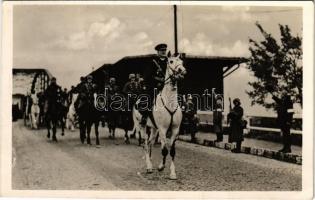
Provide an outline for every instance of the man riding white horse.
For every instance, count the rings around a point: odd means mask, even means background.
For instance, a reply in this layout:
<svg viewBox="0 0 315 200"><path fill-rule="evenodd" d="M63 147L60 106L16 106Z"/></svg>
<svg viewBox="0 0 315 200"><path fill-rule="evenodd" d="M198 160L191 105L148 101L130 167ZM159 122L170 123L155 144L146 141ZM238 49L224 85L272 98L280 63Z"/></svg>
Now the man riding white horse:
<svg viewBox="0 0 315 200"><path fill-rule="evenodd" d="M174 162L175 156L175 142L178 135L182 117L182 112L179 106L178 99L177 81L183 78L186 73L186 70L183 65L183 61L179 57L179 55L175 56L171 56L170 52L166 56L166 44L160 44L155 48L158 52L158 57L153 59L153 66L150 66L145 75L145 82L148 89L146 94L149 95L149 101L143 101L143 99L139 97L138 103L133 110L133 117L136 128L137 126L145 137L145 143L144 147L145 151L145 157L147 169L147 173L152 173L153 171L151 156L152 147L158 131L161 142L161 148L163 158L157 169L161 171L165 168L166 160L168 153L166 135L169 130L171 134L170 143L170 155L172 159L170 166L170 179L177 179ZM152 131L148 134L145 134L145 127L149 127ZM147 109L143 109L145 104L148 105ZM148 115L150 120L146 121ZM140 124L142 124L142 129L140 128ZM141 115L143 112L145 116ZM159 94L156 97L155 94Z"/></svg>
<svg viewBox="0 0 315 200"><path fill-rule="evenodd" d="M167 49L167 45L165 44L158 44L155 48L156 52L157 50L157 55L153 58L151 66L147 67L147 68L144 74L144 85L146 86L146 90L142 90L148 95L149 98L148 105L143 108L145 109L139 110L142 115L141 124L143 126L146 124L148 116L152 118L151 114L151 110L153 105L153 101L155 97L155 93L156 94L160 91L161 91L164 85L165 74L168 61L167 54L166 55Z"/></svg>

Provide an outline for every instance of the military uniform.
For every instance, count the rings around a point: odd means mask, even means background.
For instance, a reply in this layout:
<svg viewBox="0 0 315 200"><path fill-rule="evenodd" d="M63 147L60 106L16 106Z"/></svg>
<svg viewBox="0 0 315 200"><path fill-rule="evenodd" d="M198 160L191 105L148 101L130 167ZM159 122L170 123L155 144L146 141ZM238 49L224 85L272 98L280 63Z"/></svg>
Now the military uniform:
<svg viewBox="0 0 315 200"><path fill-rule="evenodd" d="M75 103L75 106L76 110L80 109L81 107L84 103L88 103L89 105L93 105L94 103L94 93L95 93L97 88L95 84L91 83L83 83L79 88L78 94L79 92L79 94L77 99Z"/></svg>
<svg viewBox="0 0 315 200"><path fill-rule="evenodd" d="M215 132L217 136L217 140L215 141L219 142L223 141L222 122L223 117L222 112L223 112L222 105L220 104L216 104L216 106L213 112L213 126L214 132Z"/></svg>
<svg viewBox="0 0 315 200"><path fill-rule="evenodd" d="M115 84L109 84L108 87L108 91L110 96L112 96L119 93L119 86L118 85L114 83Z"/></svg>
<svg viewBox="0 0 315 200"><path fill-rule="evenodd" d="M230 123L230 128L229 126L230 131L229 136L229 143L230 143L236 142L236 149L233 149L232 152L239 153L241 150L241 146L243 139L244 141L243 134L243 122L242 124L243 116L244 112L242 107L240 105L240 100L237 98L233 100L234 105L235 105L231 111L229 112L228 116Z"/></svg>
<svg viewBox="0 0 315 200"><path fill-rule="evenodd" d="M48 105L55 105L61 103L62 97L62 90L60 86L56 84L50 84L47 88L44 93L44 97L45 99L48 103Z"/></svg>
<svg viewBox="0 0 315 200"><path fill-rule="evenodd" d="M283 149L279 150L282 152L289 153L291 152L291 141L290 130L293 118L293 103L290 98L290 97L286 95L281 99L277 98L279 97L273 96L273 98L277 104L276 106L277 114L277 121L279 128L280 128L283 135Z"/></svg>
<svg viewBox="0 0 315 200"><path fill-rule="evenodd" d="M188 100L185 104L184 106L183 119L184 128L185 132L190 133L191 135L191 141L194 142L196 141L195 135L197 131L197 127L198 119L195 117L197 113L194 105L192 101L190 100Z"/></svg>
<svg viewBox="0 0 315 200"><path fill-rule="evenodd" d="M123 92L126 95L138 94L139 92L139 84L137 82L133 81L129 81L124 85Z"/></svg>
<svg viewBox="0 0 315 200"><path fill-rule="evenodd" d="M155 49L158 53L159 54L153 57L151 65L149 65L146 69L144 73L144 84L145 90L141 91L144 93L149 96L149 101L144 103L148 107L142 106L139 110L142 115L141 124L141 125L145 125L147 117L151 113L152 107L154 102L153 101L155 97L154 95L161 91L164 85L165 74L166 72L168 60L165 54L167 48L167 44L160 44L155 47ZM155 88L157 89L156 93L154 93ZM142 103L141 101L140 104Z"/></svg>

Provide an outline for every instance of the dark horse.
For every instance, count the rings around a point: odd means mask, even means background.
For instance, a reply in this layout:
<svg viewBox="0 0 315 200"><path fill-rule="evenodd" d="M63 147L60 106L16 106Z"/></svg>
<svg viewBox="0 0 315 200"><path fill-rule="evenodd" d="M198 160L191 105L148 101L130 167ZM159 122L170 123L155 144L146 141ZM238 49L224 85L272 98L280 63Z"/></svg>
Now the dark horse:
<svg viewBox="0 0 315 200"><path fill-rule="evenodd" d="M86 138L87 144L91 145L91 141L90 137L91 129L93 124L95 125L96 145L100 145L99 136L99 132L98 130L99 124L103 115L104 114L102 110L96 108L96 99L93 101L79 94L77 101L76 111L78 115L80 132L80 139L82 144L84 144Z"/></svg>
<svg viewBox="0 0 315 200"><path fill-rule="evenodd" d="M64 134L64 126L62 118L63 109L64 109L60 99L56 101L53 101L45 100L44 111L46 125L48 133L47 134L47 138L50 138L50 130L51 128L53 133L52 138L52 140L56 142L57 142L56 134L58 122L59 121L61 122L62 134L63 136Z"/></svg>
<svg viewBox="0 0 315 200"><path fill-rule="evenodd" d="M130 142L129 138L128 131L132 130L134 134L133 135L138 131L132 127L134 127L133 122L132 113L132 109L129 109L133 107L135 100L132 100L128 103L127 98L123 98L123 106L118 109L109 108L108 119L108 126L110 135L110 139L111 138L115 139L115 131L117 127L123 129L125 133L124 138L125 136L125 142L126 144L130 144ZM141 135L139 131L139 146L141 145L142 141ZM124 97L121 94L120 97Z"/></svg>

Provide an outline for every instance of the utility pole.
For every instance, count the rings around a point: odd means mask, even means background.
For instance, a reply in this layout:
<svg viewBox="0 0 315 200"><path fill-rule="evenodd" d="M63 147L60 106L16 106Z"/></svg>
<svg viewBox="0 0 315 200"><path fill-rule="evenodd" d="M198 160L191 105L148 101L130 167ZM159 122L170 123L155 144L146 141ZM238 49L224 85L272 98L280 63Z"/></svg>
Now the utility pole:
<svg viewBox="0 0 315 200"><path fill-rule="evenodd" d="M177 7L176 5L172 6L174 7L174 36L175 44L174 42L175 46L175 54L178 54L178 49L177 34Z"/></svg>

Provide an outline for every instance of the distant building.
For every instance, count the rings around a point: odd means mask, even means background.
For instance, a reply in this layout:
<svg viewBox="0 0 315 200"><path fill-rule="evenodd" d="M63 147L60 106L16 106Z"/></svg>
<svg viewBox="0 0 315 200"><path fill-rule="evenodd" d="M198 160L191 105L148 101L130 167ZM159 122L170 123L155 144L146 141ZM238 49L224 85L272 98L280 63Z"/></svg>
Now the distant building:
<svg viewBox="0 0 315 200"><path fill-rule="evenodd" d="M206 89L211 95L212 88L215 88L215 92L218 94L223 94L224 90L223 85L223 79L236 69L242 63L246 61L246 58L236 57L227 57L205 56L195 56L182 54L184 65L187 70L187 73L184 79L178 83L179 93L182 94L194 94L203 95ZM103 86L106 74L111 77L115 77L118 85L122 88L127 81L129 73L138 73L142 75L146 67L149 67L152 61L154 54L149 55L131 56L125 57L113 64L105 64L91 73L96 84ZM206 109L201 101L199 107L200 105L201 111Z"/></svg>

